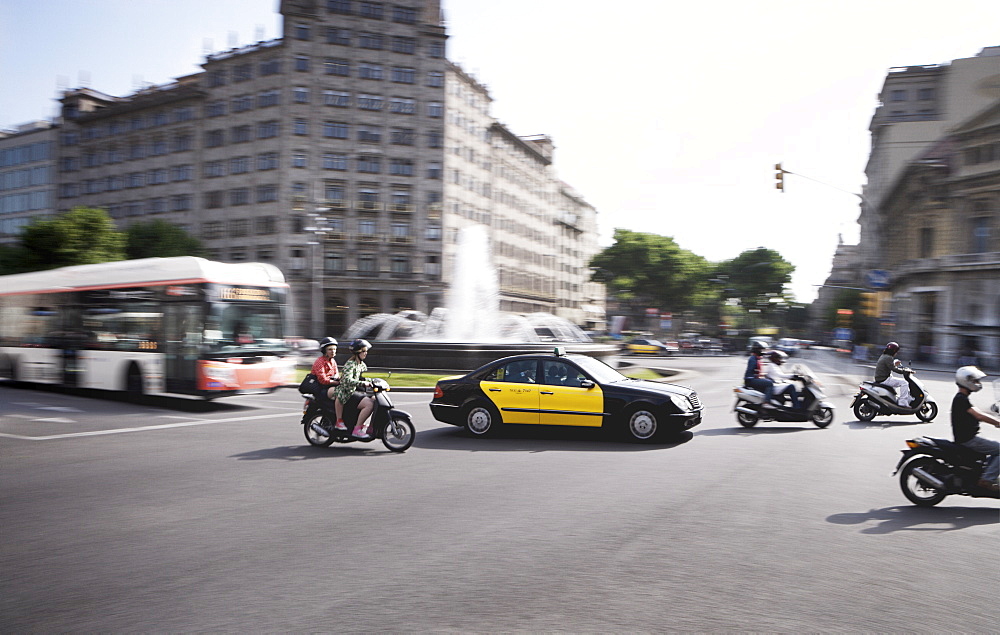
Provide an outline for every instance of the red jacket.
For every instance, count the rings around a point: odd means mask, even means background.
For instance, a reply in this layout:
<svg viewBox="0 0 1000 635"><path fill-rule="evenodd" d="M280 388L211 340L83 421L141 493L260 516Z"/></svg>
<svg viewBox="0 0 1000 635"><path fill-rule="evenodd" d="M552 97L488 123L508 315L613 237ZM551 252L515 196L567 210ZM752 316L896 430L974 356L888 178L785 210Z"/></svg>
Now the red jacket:
<svg viewBox="0 0 1000 635"><path fill-rule="evenodd" d="M329 385L333 384L334 379L340 374L335 359L326 357L325 355L321 355L315 360L311 371L317 378L320 384L325 385Z"/></svg>

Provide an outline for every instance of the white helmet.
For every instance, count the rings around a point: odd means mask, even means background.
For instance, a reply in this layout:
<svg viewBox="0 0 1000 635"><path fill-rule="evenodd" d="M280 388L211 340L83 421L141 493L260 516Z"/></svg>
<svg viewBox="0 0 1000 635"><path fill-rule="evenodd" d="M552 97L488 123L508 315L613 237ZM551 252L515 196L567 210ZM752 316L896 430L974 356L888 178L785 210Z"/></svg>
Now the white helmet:
<svg viewBox="0 0 1000 635"><path fill-rule="evenodd" d="M988 375L974 366L963 366L956 371L956 383L960 386L968 389L973 392L979 391L982 387L981 379Z"/></svg>

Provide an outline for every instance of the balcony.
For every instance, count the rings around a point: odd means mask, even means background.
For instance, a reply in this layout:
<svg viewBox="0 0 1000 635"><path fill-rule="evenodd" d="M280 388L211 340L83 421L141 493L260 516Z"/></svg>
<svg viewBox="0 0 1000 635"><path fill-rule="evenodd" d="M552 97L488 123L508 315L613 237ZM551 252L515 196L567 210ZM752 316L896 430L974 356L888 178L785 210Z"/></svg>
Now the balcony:
<svg viewBox="0 0 1000 635"><path fill-rule="evenodd" d="M383 204L378 201L373 201L363 200L361 201L356 201L355 206L357 209L366 210L373 210L377 211L383 209Z"/></svg>
<svg viewBox="0 0 1000 635"><path fill-rule="evenodd" d="M401 245L408 245L414 243L414 238L410 236L393 236L391 239L392 244Z"/></svg>
<svg viewBox="0 0 1000 635"><path fill-rule="evenodd" d="M392 203L389 207L390 212L403 213L411 213L414 211L414 207L410 204L396 203Z"/></svg>
<svg viewBox="0 0 1000 635"><path fill-rule="evenodd" d="M893 271L894 277L898 279L908 276L945 271L984 271L1000 269L1000 252L985 252L983 253L961 254L953 254L932 258L926 258L909 260L902 263Z"/></svg>

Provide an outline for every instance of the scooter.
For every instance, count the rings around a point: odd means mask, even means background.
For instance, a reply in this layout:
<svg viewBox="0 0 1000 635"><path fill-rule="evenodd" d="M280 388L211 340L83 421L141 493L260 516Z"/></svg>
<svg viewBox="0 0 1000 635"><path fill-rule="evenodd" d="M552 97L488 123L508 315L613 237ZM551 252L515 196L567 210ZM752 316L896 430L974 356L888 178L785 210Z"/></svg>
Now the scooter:
<svg viewBox="0 0 1000 635"><path fill-rule="evenodd" d="M818 428L825 428L833 422L834 406L826 400L826 396L821 389L821 385L809 368L802 364L797 364L790 368L795 377L803 386L799 396L800 405L797 409L782 401L781 405L764 404L764 393L745 386L738 386L733 389L737 399L733 409L737 414L737 420L743 427L750 428L756 425L759 421L800 422L812 421ZM777 397L785 398L784 394Z"/></svg>
<svg viewBox="0 0 1000 635"><path fill-rule="evenodd" d="M907 446L892 476L899 474L900 486L907 499L918 506L929 507L936 505L949 495L962 495L980 498L1000 498L1000 494L978 486L978 482L986 464L986 455L980 453L945 439L919 437L905 441Z"/></svg>
<svg viewBox="0 0 1000 635"><path fill-rule="evenodd" d="M859 392L855 395L851 406L856 417L863 422L869 422L877 416L906 415L915 415L923 422L930 422L938 415L938 407L934 399L928 393L912 368L902 368L903 374L909 386L911 399L909 407L898 405L895 389L890 386L872 381L863 381L859 386Z"/></svg>
<svg viewBox="0 0 1000 635"><path fill-rule="evenodd" d="M393 452L401 453L410 448L415 439L415 428L408 413L395 408L388 394L391 386L381 377L363 382L364 392L356 392L354 396L344 407L343 416L347 430L339 430L335 427L336 415L324 409L313 395L309 394L304 395L305 401L301 422L307 442L318 447L328 447L333 443L370 442L376 439L381 439L386 448ZM364 394L374 399L374 407L369 420L369 436L365 438L352 437L351 432L356 422L358 413L357 405Z"/></svg>

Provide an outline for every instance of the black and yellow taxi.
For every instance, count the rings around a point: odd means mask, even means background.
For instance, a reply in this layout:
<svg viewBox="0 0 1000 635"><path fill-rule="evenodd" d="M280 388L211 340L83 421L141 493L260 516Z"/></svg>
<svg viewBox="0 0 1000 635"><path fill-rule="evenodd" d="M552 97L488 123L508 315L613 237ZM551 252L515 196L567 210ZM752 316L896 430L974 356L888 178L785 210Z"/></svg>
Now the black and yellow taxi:
<svg viewBox="0 0 1000 635"><path fill-rule="evenodd" d="M696 392L680 385L628 378L598 359L584 355L568 354L556 347L554 354L528 354L508 357L491 362L465 375L443 378L437 382L430 408L437 421L464 427L474 436L484 436L494 431L501 425L529 425L572 426L620 430L636 441L647 441L678 434L701 423L703 409Z"/></svg>
<svg viewBox="0 0 1000 635"><path fill-rule="evenodd" d="M677 352L679 348L677 344L673 342L666 343L653 339L636 338L629 341L624 345L624 353L634 355L670 355Z"/></svg>

